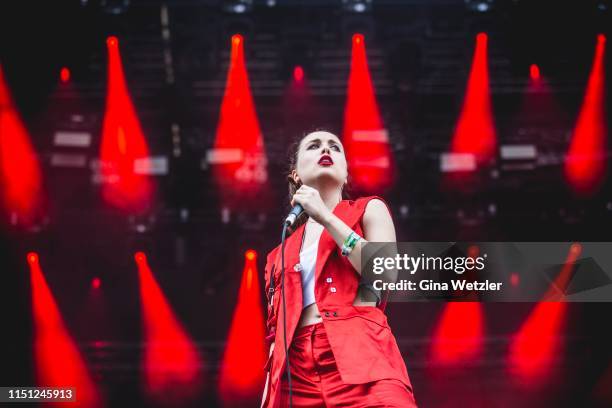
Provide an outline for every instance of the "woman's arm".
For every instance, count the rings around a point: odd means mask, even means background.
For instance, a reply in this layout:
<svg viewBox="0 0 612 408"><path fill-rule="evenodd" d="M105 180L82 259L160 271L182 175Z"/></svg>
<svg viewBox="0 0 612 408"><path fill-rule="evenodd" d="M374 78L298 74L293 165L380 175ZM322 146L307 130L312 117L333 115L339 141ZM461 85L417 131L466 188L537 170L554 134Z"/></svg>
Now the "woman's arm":
<svg viewBox="0 0 612 408"><path fill-rule="evenodd" d="M376 242L396 242L394 225L390 214L385 203L378 199L371 199L367 205L363 217L363 230L364 236L358 243L348 256L349 261L358 273L361 274L361 245L369 241ZM353 230L334 214L330 209L326 207L321 198L319 193L316 189L303 184L294 195L291 202L292 207L296 202L302 205L305 211L316 221L325 227L340 248L346 239Z"/></svg>
<svg viewBox="0 0 612 408"><path fill-rule="evenodd" d="M350 262L358 273L361 274L361 245L369 241L376 242L395 242L396 238L394 225L391 216L385 203L378 199L371 199L367 205L363 217L363 230L364 236L358 243L348 256ZM326 228L339 247L342 247L345 239L350 233L353 230L334 214L330 213L324 220L322 225Z"/></svg>

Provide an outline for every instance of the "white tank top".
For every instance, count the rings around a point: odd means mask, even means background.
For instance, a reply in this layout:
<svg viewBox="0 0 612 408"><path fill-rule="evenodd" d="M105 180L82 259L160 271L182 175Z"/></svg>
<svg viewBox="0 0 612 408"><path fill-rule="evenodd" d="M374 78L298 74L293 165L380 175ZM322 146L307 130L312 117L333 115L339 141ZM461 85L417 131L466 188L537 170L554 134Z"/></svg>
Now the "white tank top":
<svg viewBox="0 0 612 408"><path fill-rule="evenodd" d="M302 285L302 290L303 308L315 303L314 287L315 281L315 271L319 240L320 238L320 233L315 241L307 247L302 249L300 253L300 258Z"/></svg>

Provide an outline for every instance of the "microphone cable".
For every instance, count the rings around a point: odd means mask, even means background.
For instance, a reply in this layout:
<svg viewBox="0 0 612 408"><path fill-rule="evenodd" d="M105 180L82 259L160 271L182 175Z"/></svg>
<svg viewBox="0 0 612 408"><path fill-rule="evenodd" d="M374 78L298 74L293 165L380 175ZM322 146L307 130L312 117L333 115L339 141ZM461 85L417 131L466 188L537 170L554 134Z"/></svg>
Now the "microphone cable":
<svg viewBox="0 0 612 408"><path fill-rule="evenodd" d="M286 362L287 379L289 392L289 408L292 408L292 390L291 373L288 349L287 338L287 333L286 328L287 324L286 319L286 312L285 287L285 263L284 259L285 245L285 241L287 229L289 224L286 221L283 225L281 241L281 295L282 299L283 321L283 328L284 346Z"/></svg>

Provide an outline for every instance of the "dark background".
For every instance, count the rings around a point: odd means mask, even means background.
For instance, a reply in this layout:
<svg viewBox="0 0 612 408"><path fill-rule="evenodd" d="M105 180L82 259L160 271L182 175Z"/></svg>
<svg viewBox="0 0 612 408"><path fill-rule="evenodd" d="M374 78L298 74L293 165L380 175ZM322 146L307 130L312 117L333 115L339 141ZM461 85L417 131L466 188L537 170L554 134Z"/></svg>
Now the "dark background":
<svg viewBox="0 0 612 408"><path fill-rule="evenodd" d="M23 229L4 218L0 236L0 267L3 319L0 385L33 385L32 338L29 277L25 254L33 249L39 253L43 270L67 324L114 406L145 404L137 386L139 375L140 309L134 251L143 250L174 311L206 357L211 378L215 377L236 300L246 248L258 250L261 279L266 253L280 241L279 222L287 210L285 177L287 141L313 127L341 131L350 59L350 38L355 31L365 34L370 68L378 101L400 171L396 185L383 194L391 206L399 240L562 241L607 241L612 225L612 199L609 181L589 198L574 197L562 177L562 162L581 103L593 58L596 34L611 31L608 1L494 1L489 12L474 12L465 1L375 1L367 13L350 13L337 1L255 1L252 10L241 15L227 12L223 1L133 1L16 2L0 4L0 61L13 96L42 163L50 211L34 228ZM512 387L503 364L511 337L532 310L532 304L485 304L486 330L484 358L467 367L441 374L428 362L428 342L444 304L391 304L387 312L406 361L421 406L567 406L605 405L612 402L593 395L595 388L610 363L610 304L570 304L562 339L567 346L555 361L555 372L547 385L525 393ZM169 156L170 173L157 179L160 188L155 207L148 215L126 216L103 206L89 169L61 169L50 166L55 130L84 130L95 135L88 157L97 157L106 90L106 36L118 35L129 89L152 154ZM232 212L228 223L222 222L218 196L210 171L201 169L199 162L213 143L228 65L230 38L233 33L243 33L249 77L269 161L268 172L278 207ZM491 91L498 144L528 142L556 160L528 171L505 171L500 157L471 193L458 195L440 190L439 153L447 149L461 106L477 32L488 32ZM531 63L537 63L552 90L558 111L521 110ZM100 331L83 308L92 277L101 277L113 322ZM294 65L303 66L313 97L308 109L297 109L284 101ZM214 385L202 395L199 406L217 406ZM59 86L59 69L67 65L72 73L71 87ZM104 356L88 351L91 341L109 340ZM163 7L168 13L170 40L164 42L160 15ZM179 127L180 142L172 142L172 124ZM171 65L164 62L164 51L172 55ZM169 67L175 79L168 82ZM171 154L179 146L180 157Z"/></svg>

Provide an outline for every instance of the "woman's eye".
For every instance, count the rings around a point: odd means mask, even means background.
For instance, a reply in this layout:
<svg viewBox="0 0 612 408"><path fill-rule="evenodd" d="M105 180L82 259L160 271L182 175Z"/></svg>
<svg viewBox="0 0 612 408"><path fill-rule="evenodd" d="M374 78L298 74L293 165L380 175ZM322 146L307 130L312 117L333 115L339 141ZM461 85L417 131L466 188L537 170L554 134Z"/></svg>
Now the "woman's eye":
<svg viewBox="0 0 612 408"><path fill-rule="evenodd" d="M308 149L312 149L313 147L316 148L319 146L317 144L313 144L309 146Z"/></svg>
<svg viewBox="0 0 612 408"><path fill-rule="evenodd" d="M332 145L332 149L333 148L337 151L339 152L340 150L339 146L335 145Z"/></svg>

